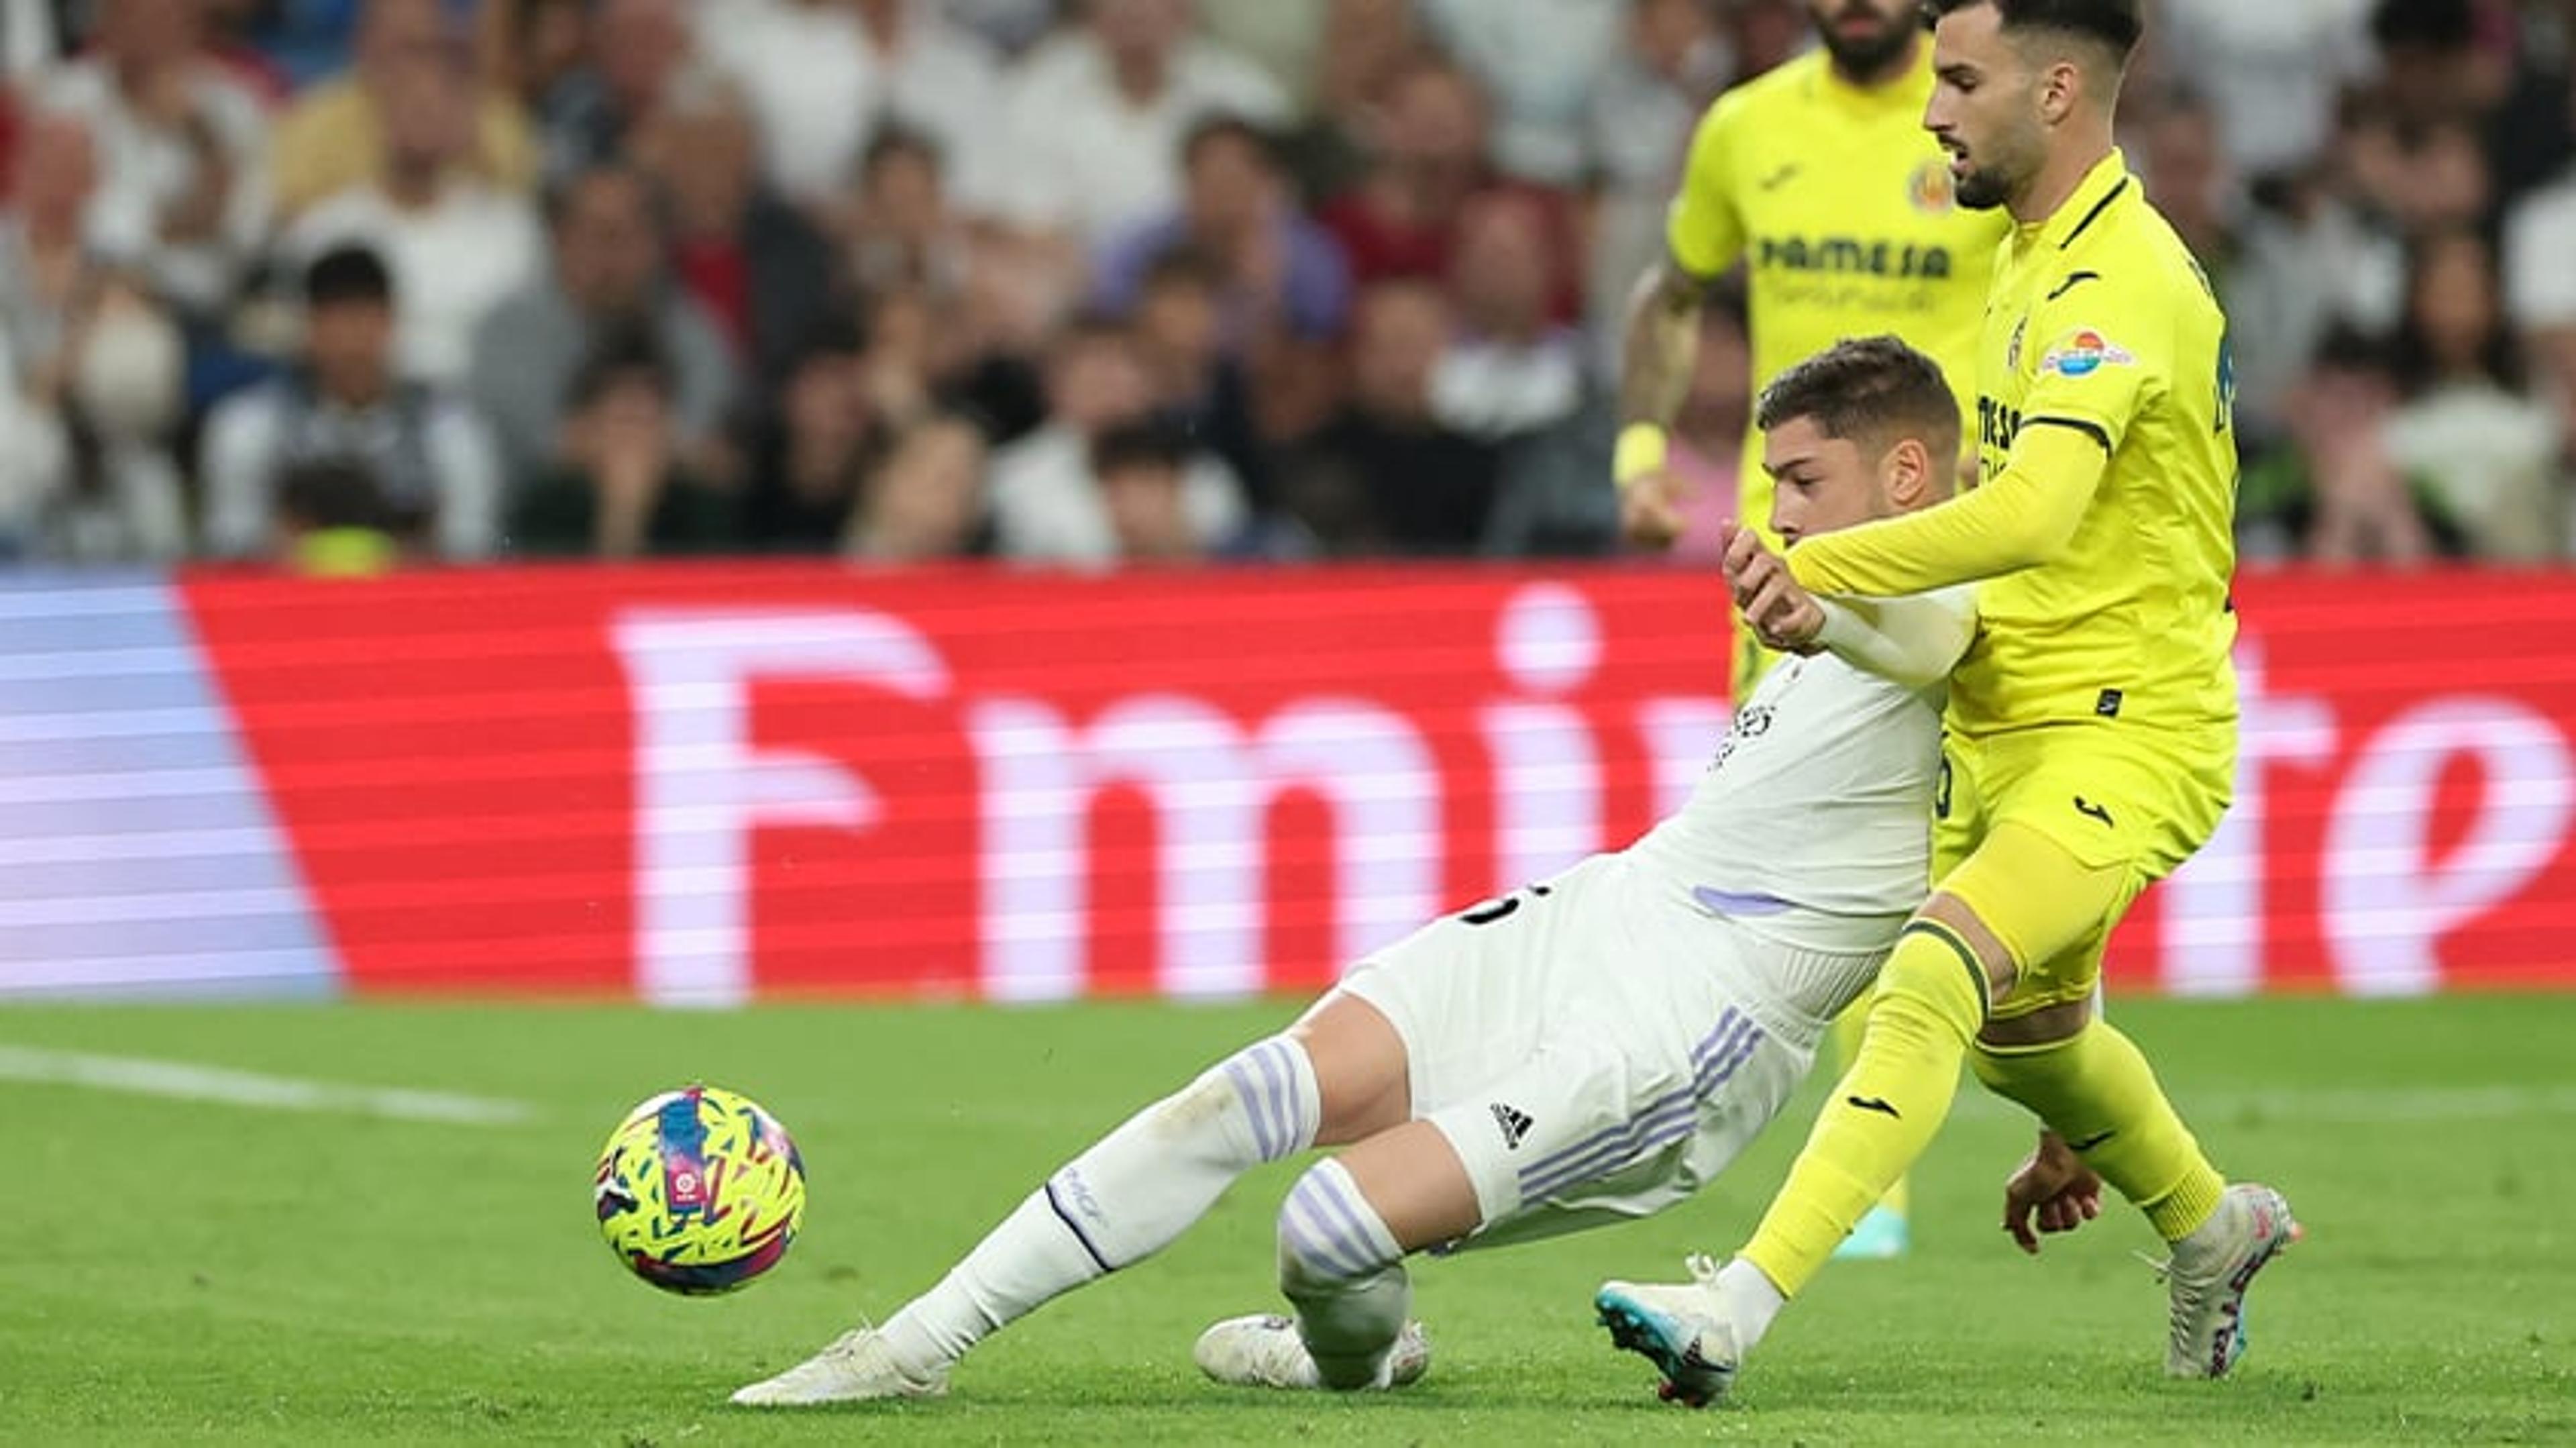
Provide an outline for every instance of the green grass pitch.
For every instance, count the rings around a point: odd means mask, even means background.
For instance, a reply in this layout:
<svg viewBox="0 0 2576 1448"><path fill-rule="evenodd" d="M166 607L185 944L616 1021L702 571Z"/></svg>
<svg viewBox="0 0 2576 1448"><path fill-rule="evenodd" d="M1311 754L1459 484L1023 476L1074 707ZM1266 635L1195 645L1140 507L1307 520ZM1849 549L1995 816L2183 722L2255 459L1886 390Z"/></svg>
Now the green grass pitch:
<svg viewBox="0 0 2576 1448"><path fill-rule="evenodd" d="M615 1008L349 1006L0 1009L0 1045L162 1059L344 1083L467 1092L528 1103L527 1123L486 1127L268 1109L5 1082L9 1205L0 1253L0 1440L39 1444L157 1441L688 1444L868 1442L1327 1443L2576 1442L2576 995L2402 1002L2116 1003L2223 1167L2285 1187L2311 1232L2255 1294L2252 1352L2235 1381L2199 1385L2162 1380L2163 1295L2131 1252L2155 1244L2126 1207L2028 1262L1997 1231L1997 1186L2029 1130L1970 1086L1917 1178L1918 1251L1900 1264L1837 1264L1771 1334L1732 1407L1699 1414L1655 1402L1643 1363L1608 1351L1587 1304L1602 1276L1676 1273L1685 1250L1733 1245L1780 1177L1820 1085L1716 1189L1666 1217L1612 1232L1420 1265L1417 1302L1437 1345L1431 1377L1406 1393L1349 1398L1231 1392L1199 1380L1187 1350L1207 1320L1270 1306L1270 1221L1290 1168L1252 1176L1170 1253L1060 1302L984 1345L942 1401L775 1416L728 1408L725 1393L806 1354L861 1312L883 1315L933 1278L1052 1167L1136 1106L1294 1014L1287 1002L1209 1009L1136 1004L1054 1009L775 1007L728 1015ZM673 1300L627 1278L595 1236L588 1199L594 1151L625 1106L695 1076L753 1093L791 1125L809 1162L807 1231L773 1277L727 1299Z"/></svg>

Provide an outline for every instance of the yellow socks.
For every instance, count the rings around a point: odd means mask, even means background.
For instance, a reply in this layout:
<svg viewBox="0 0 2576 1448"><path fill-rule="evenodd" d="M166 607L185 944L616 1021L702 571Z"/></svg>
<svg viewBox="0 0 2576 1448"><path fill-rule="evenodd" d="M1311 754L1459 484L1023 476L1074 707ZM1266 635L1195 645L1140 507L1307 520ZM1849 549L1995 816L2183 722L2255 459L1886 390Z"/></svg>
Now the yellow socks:
<svg viewBox="0 0 2576 1448"><path fill-rule="evenodd" d="M2107 1022L2096 1020L2069 1039L2038 1048L2001 1050L1979 1047L1972 1061L1979 1077L1989 1088L2031 1109L2049 1128L2059 1133L2108 1184L2140 1208L2164 1240L2177 1241L2204 1223L2215 1210L2226 1186L2160 1089L2151 1067L2133 1043Z"/></svg>
<svg viewBox="0 0 2576 1448"><path fill-rule="evenodd" d="M1955 1095L1960 1064L1985 1016L1986 984L1973 952L1946 927L1920 919L1906 928L1881 975L1859 1056L1834 1089L1787 1181L1742 1253L1788 1297L1800 1292L1857 1222L1907 1170L1934 1136Z"/></svg>
<svg viewBox="0 0 2576 1448"><path fill-rule="evenodd" d="M1838 1067L1846 1070L1856 1062L1865 1036L1870 1002L1865 996L1837 1017L1830 1028ZM1910 1209L1910 1176L1899 1176L1877 1203L1900 1217L1906 1216Z"/></svg>

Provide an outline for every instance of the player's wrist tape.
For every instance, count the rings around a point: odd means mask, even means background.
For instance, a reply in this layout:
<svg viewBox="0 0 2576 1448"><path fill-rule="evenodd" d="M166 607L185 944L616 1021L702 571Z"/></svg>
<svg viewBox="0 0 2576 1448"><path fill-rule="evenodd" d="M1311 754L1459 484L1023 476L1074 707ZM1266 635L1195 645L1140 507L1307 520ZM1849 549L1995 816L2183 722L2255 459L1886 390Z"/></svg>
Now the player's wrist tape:
<svg viewBox="0 0 2576 1448"><path fill-rule="evenodd" d="M1651 422L1638 421L1627 424L1618 435L1614 455L1613 476L1618 487L1624 490L1646 475L1662 471L1666 465L1669 451L1668 434L1662 426Z"/></svg>

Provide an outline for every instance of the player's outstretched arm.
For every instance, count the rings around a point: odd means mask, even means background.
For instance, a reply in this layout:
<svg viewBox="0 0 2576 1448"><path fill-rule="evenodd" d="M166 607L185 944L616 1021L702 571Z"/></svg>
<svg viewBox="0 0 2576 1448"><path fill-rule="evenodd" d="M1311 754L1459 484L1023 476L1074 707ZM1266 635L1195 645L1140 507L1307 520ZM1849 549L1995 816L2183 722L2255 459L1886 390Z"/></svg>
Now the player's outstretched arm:
<svg viewBox="0 0 2576 1448"><path fill-rule="evenodd" d="M1972 642L1975 628L1974 592L1963 587L1903 598L1817 598L1799 585L1781 559L1752 530L1724 524L1722 566L1735 601L1766 646L1789 652L1829 651L1858 667L1911 689L1925 689L1944 680Z"/></svg>
<svg viewBox="0 0 2576 1448"><path fill-rule="evenodd" d="M1633 544L1666 548L1678 538L1684 526L1671 493L1667 464L1669 426L1680 407L1696 362L1700 327L1708 286L1667 257L1643 274L1631 295L1625 326L1620 397L1621 428L1614 457L1614 479L1620 491L1623 531Z"/></svg>
<svg viewBox="0 0 2576 1448"><path fill-rule="evenodd" d="M1969 583L2048 563L2069 546L2107 470L2110 456L2093 430L2036 419L2026 423L2004 470L1974 490L1912 514L1879 520L1804 541L1787 562L1799 584L1816 593L1893 597Z"/></svg>

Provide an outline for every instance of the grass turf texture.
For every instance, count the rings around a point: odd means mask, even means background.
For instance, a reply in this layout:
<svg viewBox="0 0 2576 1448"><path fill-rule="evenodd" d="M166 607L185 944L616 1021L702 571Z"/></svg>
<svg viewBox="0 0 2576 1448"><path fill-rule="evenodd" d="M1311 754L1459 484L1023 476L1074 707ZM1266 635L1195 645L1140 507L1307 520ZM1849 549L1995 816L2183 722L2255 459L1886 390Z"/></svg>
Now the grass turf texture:
<svg viewBox="0 0 2576 1448"><path fill-rule="evenodd" d="M0 1262L0 1436L27 1443L464 1441L689 1444L901 1441L1186 1443L1663 1442L2536 1442L2576 1440L2576 1090L2576 996L2403 1002L2118 1003L2222 1165L2284 1186L2312 1233L2256 1294L2252 1353L2236 1381L2179 1385L2162 1380L2164 1295L2129 1252L2155 1244L2125 1206L2028 1262L1997 1231L1997 1184L2029 1133L1972 1086L1917 1177L1917 1252L1901 1264L1838 1264L1779 1322L1732 1408L1697 1414L1654 1402L1645 1364L1607 1349L1588 1302L1603 1275L1673 1277L1683 1251L1735 1243L1782 1174L1822 1083L1717 1187L1665 1218L1605 1233L1419 1265L1416 1300L1437 1344L1432 1377L1407 1393L1346 1399L1224 1390L1199 1379L1187 1350L1206 1321L1272 1306L1270 1220L1292 1169L1257 1172L1165 1256L1063 1300L986 1343L941 1401L776 1415L728 1408L728 1390L798 1359L863 1311L882 1316L929 1282L1052 1167L1132 1109L1293 1014L1293 1007L781 1008L706 1016L608 1008L265 1007L0 1010L0 1042L522 1099L537 1117L502 1128L289 1113L26 1084L6 1086L14 1208ZM668 1299L626 1276L598 1240L588 1202L593 1153L626 1105L695 1076L754 1094L791 1125L810 1167L807 1231L771 1278L721 1300Z"/></svg>

